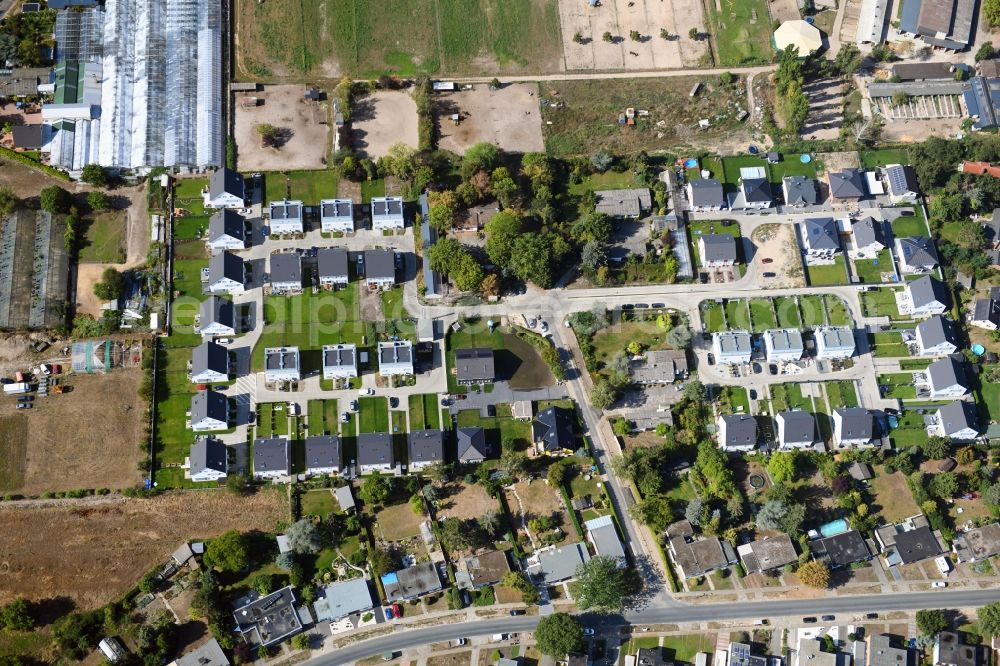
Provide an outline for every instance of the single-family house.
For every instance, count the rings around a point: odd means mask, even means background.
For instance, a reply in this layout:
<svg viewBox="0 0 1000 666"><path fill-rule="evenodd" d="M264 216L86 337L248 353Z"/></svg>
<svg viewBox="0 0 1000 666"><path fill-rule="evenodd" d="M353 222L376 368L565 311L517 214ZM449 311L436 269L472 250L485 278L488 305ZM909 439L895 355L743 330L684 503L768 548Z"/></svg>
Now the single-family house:
<svg viewBox="0 0 1000 666"><path fill-rule="evenodd" d="M191 382L199 384L207 384L217 382L225 382L229 380L229 355L227 349L223 346L211 341L206 341L193 349L191 367Z"/></svg>
<svg viewBox="0 0 1000 666"><path fill-rule="evenodd" d="M426 562L408 567L382 576L381 580L386 599L389 603L411 600L442 590L443 586L435 562Z"/></svg>
<svg viewBox="0 0 1000 666"><path fill-rule="evenodd" d="M717 363L727 365L750 363L752 351L751 334L745 331L721 331L713 333L713 350Z"/></svg>
<svg viewBox="0 0 1000 666"><path fill-rule="evenodd" d="M897 238L895 242L895 250L900 266L901 271L905 273L926 273L936 268L939 262L938 255L933 241L930 237L917 236Z"/></svg>
<svg viewBox="0 0 1000 666"><path fill-rule="evenodd" d="M718 433L719 443L722 449L728 452L750 452L756 447L758 440L758 432L756 418L749 414L736 414L734 415L723 415L718 418Z"/></svg>
<svg viewBox="0 0 1000 666"><path fill-rule="evenodd" d="M462 464L480 464L492 453L487 442L485 430L481 427L465 427L458 429L456 433L457 443L457 461Z"/></svg>
<svg viewBox="0 0 1000 666"><path fill-rule="evenodd" d="M811 259L832 259L836 253L842 252L836 222L831 218L809 218L803 222L803 244L806 255Z"/></svg>
<svg viewBox="0 0 1000 666"><path fill-rule="evenodd" d="M734 266L738 259L738 253L735 237L729 234L703 234L698 241L698 249L702 267L710 268Z"/></svg>
<svg viewBox="0 0 1000 666"><path fill-rule="evenodd" d="M346 286L349 282L349 258L347 250L340 248L322 248L317 253L318 278L321 287L325 289L332 289Z"/></svg>
<svg viewBox="0 0 1000 666"><path fill-rule="evenodd" d="M460 589L478 590L487 585L494 585L500 582L511 569L507 555L505 551L493 550L459 560L455 573L456 583Z"/></svg>
<svg viewBox="0 0 1000 666"><path fill-rule="evenodd" d="M956 324L950 319L940 315L936 315L919 323L916 327L916 338L918 353L923 356L939 356L951 354L957 350L958 338L958 332Z"/></svg>
<svg viewBox="0 0 1000 666"><path fill-rule="evenodd" d="M742 168L737 194L730 208L736 210L763 210L773 206L773 194L764 169L759 167Z"/></svg>
<svg viewBox="0 0 1000 666"><path fill-rule="evenodd" d="M442 430L436 429L425 429L410 432L407 437L409 471L418 472L432 465L444 462L444 443Z"/></svg>
<svg viewBox="0 0 1000 666"><path fill-rule="evenodd" d="M714 536L690 541L683 535L676 535L668 538L670 556L682 578L687 579L702 576L712 571L725 568L737 562L737 555L730 544Z"/></svg>
<svg viewBox="0 0 1000 666"><path fill-rule="evenodd" d="M785 176L782 180L782 187L783 197L786 205L793 207L802 207L814 205L818 202L816 183L814 180L805 176Z"/></svg>
<svg viewBox="0 0 1000 666"><path fill-rule="evenodd" d="M666 385L687 377L688 373L688 364L685 350L657 350L648 351L639 359L634 360L629 366L629 374L634 383L642 385Z"/></svg>
<svg viewBox="0 0 1000 666"><path fill-rule="evenodd" d="M969 391L969 384L961 356L950 356L931 363L927 369L930 399L939 399L951 397L958 398L966 395Z"/></svg>
<svg viewBox="0 0 1000 666"><path fill-rule="evenodd" d="M584 526L587 532L587 538L593 546L596 554L600 556L608 556L616 559L620 568L626 566L627 561L624 549L611 515L606 515L585 521Z"/></svg>
<svg viewBox="0 0 1000 666"><path fill-rule="evenodd" d="M532 438L538 453L557 453L574 450L576 445L574 431L574 415L571 410L559 407L550 407L539 412L531 422Z"/></svg>
<svg viewBox="0 0 1000 666"><path fill-rule="evenodd" d="M834 444L837 448L854 447L862 447L870 445L877 436L875 419L873 413L867 409L859 407L835 409L833 417L834 427Z"/></svg>
<svg viewBox="0 0 1000 666"><path fill-rule="evenodd" d="M687 181L687 197L691 210L696 212L717 211L721 210L726 206L723 185L716 179L696 179Z"/></svg>
<svg viewBox="0 0 1000 666"><path fill-rule="evenodd" d="M620 189L595 191L596 203L595 210L610 217L625 218L638 218L644 213L651 209L652 202L651 193L648 188L632 188L630 189Z"/></svg>
<svg viewBox="0 0 1000 666"><path fill-rule="evenodd" d="M405 340L398 341L378 342L379 373L383 376L399 376L414 375L413 351L412 342Z"/></svg>
<svg viewBox="0 0 1000 666"><path fill-rule="evenodd" d="M834 202L856 202L865 197L866 193L863 174L859 169L850 168L837 172L829 171L827 177L831 198Z"/></svg>
<svg viewBox="0 0 1000 666"><path fill-rule="evenodd" d="M915 203L920 195L915 172L912 167L905 165L894 164L884 166L882 170L883 178L887 185L887 193L892 204Z"/></svg>
<svg viewBox="0 0 1000 666"><path fill-rule="evenodd" d="M1000 523L992 523L957 534L953 542L953 548L958 557L958 562L967 562L988 559L1000 554Z"/></svg>
<svg viewBox="0 0 1000 666"><path fill-rule="evenodd" d="M804 352L804 345L801 333L798 329L787 328L785 329L769 329L764 332L763 337L766 352L767 360L772 362L795 361L801 359Z"/></svg>
<svg viewBox="0 0 1000 666"><path fill-rule="evenodd" d="M322 360L323 378L328 380L358 377L357 352L356 345L349 343L341 343L332 345L324 345L322 349Z"/></svg>
<svg viewBox="0 0 1000 666"><path fill-rule="evenodd" d="M267 438L255 438L253 445L253 476L262 479L276 479L287 477L290 473L291 465L289 440L285 437L271 437Z"/></svg>
<svg viewBox="0 0 1000 666"><path fill-rule="evenodd" d="M674 662L665 658L664 653L664 649L659 646L654 647L639 648L634 656L635 661L633 666L674 666ZM628 657L625 662L628 663Z"/></svg>
<svg viewBox="0 0 1000 666"><path fill-rule="evenodd" d="M921 317L941 314L946 311L950 302L947 290L941 282L928 275L907 283L905 289L900 310L901 313Z"/></svg>
<svg viewBox="0 0 1000 666"><path fill-rule="evenodd" d="M279 347L277 348L265 348L265 381L270 382L300 382L301 376L300 352L298 347Z"/></svg>
<svg viewBox="0 0 1000 666"><path fill-rule="evenodd" d="M228 399L224 394L209 389L199 391L192 396L190 406L190 419L191 429L196 432L208 432L226 430L229 426L229 408Z"/></svg>
<svg viewBox="0 0 1000 666"><path fill-rule="evenodd" d="M245 288L245 266L243 260L238 256L227 251L223 251L212 256L209 261L208 280L208 292L215 294L225 293L230 294L244 293Z"/></svg>
<svg viewBox="0 0 1000 666"><path fill-rule="evenodd" d="M196 482L207 482L218 481L227 477L228 471L228 449L223 443L214 438L208 437L197 437L191 446L188 461L188 474L191 481Z"/></svg>
<svg viewBox="0 0 1000 666"><path fill-rule="evenodd" d="M270 255L270 270L269 277L272 294L293 294L302 292L302 263L301 256L296 252L279 252Z"/></svg>
<svg viewBox="0 0 1000 666"><path fill-rule="evenodd" d="M341 440L339 435L313 435L306 438L304 443L305 453L305 467L307 475L339 474L341 469Z"/></svg>
<svg viewBox="0 0 1000 666"><path fill-rule="evenodd" d="M205 338L231 336L235 335L235 308L232 301L220 297L216 295L212 295L199 305L198 332Z"/></svg>
<svg viewBox="0 0 1000 666"><path fill-rule="evenodd" d="M455 365L456 381L462 385L485 384L495 382L495 369L493 348L485 347L479 348L463 348L455 350Z"/></svg>
<svg viewBox="0 0 1000 666"><path fill-rule="evenodd" d="M393 454L392 436L388 433L360 433L357 439L358 461L361 474L365 474L377 472L382 473L391 472L395 465L395 460Z"/></svg>
<svg viewBox="0 0 1000 666"><path fill-rule="evenodd" d="M974 303L973 311L969 321L971 325L993 331L1000 327L1000 301L992 298L978 298Z"/></svg>
<svg viewBox="0 0 1000 666"><path fill-rule="evenodd" d="M936 666L981 666L989 662L983 655L983 649L977 645L965 643L958 632L945 631L937 634L935 638L932 653L932 663Z"/></svg>
<svg viewBox="0 0 1000 666"><path fill-rule="evenodd" d="M851 357L855 351L855 339L852 329L846 326L821 326L814 331L814 337L816 352L816 358L820 360L843 359Z"/></svg>
<svg viewBox="0 0 1000 666"><path fill-rule="evenodd" d="M805 411L797 410L779 412L775 418L778 428L778 438L779 448L784 450L812 448L816 440L816 426L814 414Z"/></svg>
<svg viewBox="0 0 1000 666"><path fill-rule="evenodd" d="M586 543L576 542L558 547L554 547L537 552L534 562L527 567L527 573L538 578L548 586L574 578L578 567L591 559Z"/></svg>
<svg viewBox="0 0 1000 666"><path fill-rule="evenodd" d="M813 558L825 563L829 568L834 569L845 567L857 562L870 560L874 554L861 533L857 530L849 530L839 534L810 541L809 546Z"/></svg>
<svg viewBox="0 0 1000 666"><path fill-rule="evenodd" d="M903 643L897 646L893 637L888 634L868 634L866 650L868 657L868 666L913 666L914 659L910 649Z"/></svg>
<svg viewBox="0 0 1000 666"><path fill-rule="evenodd" d="M208 188L202 192L204 207L212 209L241 208L245 207L245 185L243 177L237 171L225 168L215 170L209 180Z"/></svg>
<svg viewBox="0 0 1000 666"><path fill-rule="evenodd" d="M271 235L296 234L304 234L303 209L303 202L298 200L282 200L269 202L269 227Z"/></svg>
<svg viewBox="0 0 1000 666"><path fill-rule="evenodd" d="M404 229L405 224L402 197L392 196L388 197L373 197L371 201L372 229L380 231Z"/></svg>
<svg viewBox="0 0 1000 666"><path fill-rule="evenodd" d="M927 523L926 518L922 515L915 521L906 521L910 524L889 525L881 527L876 530L876 537L883 547L883 554L889 567L910 564L929 558L939 556L944 550Z"/></svg>
<svg viewBox="0 0 1000 666"><path fill-rule="evenodd" d="M350 233L355 230L353 212L353 202L348 199L322 199L320 203L320 212L321 230L326 233Z"/></svg>
<svg viewBox="0 0 1000 666"><path fill-rule="evenodd" d="M392 250L380 249L375 250L365 250L363 256L364 274L366 285L371 289L387 289L393 287L396 282L396 259L395 254Z"/></svg>
<svg viewBox="0 0 1000 666"><path fill-rule="evenodd" d="M885 229L885 223L870 216L864 216L854 220L852 226L852 243L853 249L850 254L853 258L864 259L874 258L880 252L888 247ZM887 271L892 271L892 267L886 267Z"/></svg>
<svg viewBox="0 0 1000 666"><path fill-rule="evenodd" d="M242 635L244 642L252 648L267 647L277 644L302 631L303 627L300 617L296 609L296 599L293 587L290 585L281 589L261 597L235 610L236 631Z"/></svg>
<svg viewBox="0 0 1000 666"><path fill-rule="evenodd" d="M190 652L179 657L168 666L230 666L230 662L226 656L216 638L212 638Z"/></svg>
<svg viewBox="0 0 1000 666"><path fill-rule="evenodd" d="M798 557L790 536L783 534L774 536L761 539L737 547L737 553L743 563L746 573L765 572L780 568L797 561Z"/></svg>
<svg viewBox="0 0 1000 666"><path fill-rule="evenodd" d="M244 250L246 245L246 221L241 215L230 209L223 209L216 212L210 217L207 240L208 248L215 253L225 250Z"/></svg>
<svg viewBox="0 0 1000 666"><path fill-rule="evenodd" d="M320 598L313 602L316 622L333 622L355 614L365 613L373 609L376 604L368 580L361 576L350 580L334 582L322 588Z"/></svg>
<svg viewBox="0 0 1000 666"><path fill-rule="evenodd" d="M934 424L932 428L936 435L947 438L953 441L958 441L962 442L975 440L979 433L978 418L975 403L964 401L955 401L939 407Z"/></svg>

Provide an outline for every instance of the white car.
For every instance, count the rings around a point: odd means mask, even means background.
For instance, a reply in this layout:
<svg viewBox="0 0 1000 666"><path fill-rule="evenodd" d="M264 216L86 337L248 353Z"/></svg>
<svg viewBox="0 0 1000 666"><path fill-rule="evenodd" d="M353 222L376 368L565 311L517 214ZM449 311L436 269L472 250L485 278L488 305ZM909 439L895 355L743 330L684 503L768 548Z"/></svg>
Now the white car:
<svg viewBox="0 0 1000 666"><path fill-rule="evenodd" d="M370 389L360 389L358 393L359 393L360 396L368 396L375 395L375 391L376 390L368 388Z"/></svg>
<svg viewBox="0 0 1000 666"><path fill-rule="evenodd" d="M934 588L945 588L947 587L947 583L943 581L937 581L932 584L933 589Z"/></svg>
<svg viewBox="0 0 1000 666"><path fill-rule="evenodd" d="M228 345L232 343L234 339L230 338L220 338L214 341L217 342L215 343L222 345Z"/></svg>

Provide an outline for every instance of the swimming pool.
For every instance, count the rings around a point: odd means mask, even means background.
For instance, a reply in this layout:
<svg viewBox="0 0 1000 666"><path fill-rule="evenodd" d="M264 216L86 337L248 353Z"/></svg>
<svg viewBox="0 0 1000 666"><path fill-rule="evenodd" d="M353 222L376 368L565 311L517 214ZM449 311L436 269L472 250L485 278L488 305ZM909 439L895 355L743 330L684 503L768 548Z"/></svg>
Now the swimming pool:
<svg viewBox="0 0 1000 666"><path fill-rule="evenodd" d="M837 535L849 531L850 526L846 519L837 519L826 524L820 527L819 531L823 537L828 537Z"/></svg>

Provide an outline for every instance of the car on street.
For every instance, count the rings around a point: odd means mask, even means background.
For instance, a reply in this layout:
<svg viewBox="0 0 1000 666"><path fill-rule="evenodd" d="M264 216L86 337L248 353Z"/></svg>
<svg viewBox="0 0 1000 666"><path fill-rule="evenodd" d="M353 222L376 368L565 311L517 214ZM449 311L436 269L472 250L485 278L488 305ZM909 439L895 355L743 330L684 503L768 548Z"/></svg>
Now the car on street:
<svg viewBox="0 0 1000 666"><path fill-rule="evenodd" d="M836 620L836 617L833 615L823 615L822 617L821 615L821 620L825 622L832 622Z"/></svg>
<svg viewBox="0 0 1000 666"><path fill-rule="evenodd" d="M351 410L353 411L357 411L358 409L358 403L356 400L352 400L349 405Z"/></svg>
<svg viewBox="0 0 1000 666"><path fill-rule="evenodd" d="M808 624L817 622L817 618L815 617L804 617L801 622Z"/></svg>
<svg viewBox="0 0 1000 666"><path fill-rule="evenodd" d="M521 616L525 615L525 611L521 609L515 609L510 611L510 615L513 616Z"/></svg>
<svg viewBox="0 0 1000 666"><path fill-rule="evenodd" d="M33 408L33 404L31 403L18 403L15 408L19 410L24 409L29 409Z"/></svg>
<svg viewBox="0 0 1000 666"><path fill-rule="evenodd" d="M769 264L774 262L773 258L765 257L766 258L762 258L761 263L764 264Z"/></svg>
<svg viewBox="0 0 1000 666"><path fill-rule="evenodd" d="M748 393L751 400L756 400L757 398L757 391L754 389L749 389Z"/></svg>
<svg viewBox="0 0 1000 666"><path fill-rule="evenodd" d="M648 309L649 305L645 303L638 303L634 306L638 309Z"/></svg>
<svg viewBox="0 0 1000 666"><path fill-rule="evenodd" d="M878 619L879 615L877 613L871 612L873 613L866 613L864 617L870 620L874 619Z"/></svg>
<svg viewBox="0 0 1000 666"><path fill-rule="evenodd" d="M933 583L932 582L932 587L935 588L945 588L947 587L947 583L943 581L937 581Z"/></svg>
<svg viewBox="0 0 1000 666"><path fill-rule="evenodd" d="M768 278L772 278L776 277L776 273L772 272L764 272L761 277Z"/></svg>
<svg viewBox="0 0 1000 666"><path fill-rule="evenodd" d="M660 309L665 307L665 303L654 303L650 306L655 309Z"/></svg>
<svg viewBox="0 0 1000 666"><path fill-rule="evenodd" d="M623 310L632 310L636 308L635 304L624 304L621 306Z"/></svg>
<svg viewBox="0 0 1000 666"><path fill-rule="evenodd" d="M772 363L768 365L768 370L771 375L777 375L778 373L778 369L777 365Z"/></svg>
<svg viewBox="0 0 1000 666"><path fill-rule="evenodd" d="M346 411L341 414L341 421L345 423L349 422L350 420L350 414Z"/></svg>

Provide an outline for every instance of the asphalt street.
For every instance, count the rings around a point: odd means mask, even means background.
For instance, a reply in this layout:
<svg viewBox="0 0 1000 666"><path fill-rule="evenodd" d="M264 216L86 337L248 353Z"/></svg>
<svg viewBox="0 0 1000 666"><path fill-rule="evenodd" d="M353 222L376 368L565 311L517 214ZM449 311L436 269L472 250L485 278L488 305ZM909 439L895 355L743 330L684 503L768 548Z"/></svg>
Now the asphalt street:
<svg viewBox="0 0 1000 666"><path fill-rule="evenodd" d="M861 620L861 614L872 612L908 611L929 608L975 608L1000 599L1000 588L974 591L942 591L889 595L828 597L817 599L676 606L650 609L624 616L583 617L584 624L604 632L626 623L645 625L790 617L816 617L833 613L837 622L845 624ZM534 630L539 616L520 616L451 624L412 630L399 630L390 635L362 642L304 662L313 666L333 666L337 664L349 664L372 655L401 650L416 646L447 641L455 638Z"/></svg>

